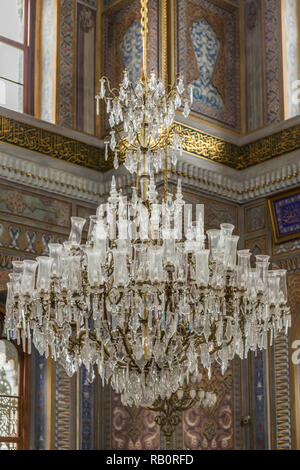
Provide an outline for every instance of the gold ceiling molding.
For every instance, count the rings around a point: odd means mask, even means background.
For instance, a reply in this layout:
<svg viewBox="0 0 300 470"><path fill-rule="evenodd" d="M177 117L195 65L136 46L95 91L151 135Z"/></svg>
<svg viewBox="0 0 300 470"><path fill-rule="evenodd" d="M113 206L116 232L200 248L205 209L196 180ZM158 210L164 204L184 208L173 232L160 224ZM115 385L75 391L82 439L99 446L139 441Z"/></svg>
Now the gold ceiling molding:
<svg viewBox="0 0 300 470"><path fill-rule="evenodd" d="M266 161L300 149L300 125L295 126L281 131L269 136L264 137L252 143L241 146L229 143L222 139L205 133L195 129L176 123L175 130L183 136L183 148L186 152L194 155L198 157L207 159L230 167L239 171Z"/></svg>
<svg viewBox="0 0 300 470"><path fill-rule="evenodd" d="M252 143L240 146L228 142L223 139L208 134L196 129L175 122L173 130L181 134L183 138L183 147L184 151L197 157L206 159L239 170L245 169L249 167L300 149L300 125L283 130L270 136L264 137ZM0 142L16 146L24 149L69 162L80 166L102 172L113 168L112 155L106 162L104 156L104 149L56 133L4 116L0 115ZM121 154L119 159L121 164L125 156Z"/></svg>
<svg viewBox="0 0 300 470"><path fill-rule="evenodd" d="M0 142L5 143L61 160L95 170L100 171L107 171L111 166L110 162L105 161L104 156L104 150L99 148L65 136L19 121L13 119L6 116L0 116Z"/></svg>

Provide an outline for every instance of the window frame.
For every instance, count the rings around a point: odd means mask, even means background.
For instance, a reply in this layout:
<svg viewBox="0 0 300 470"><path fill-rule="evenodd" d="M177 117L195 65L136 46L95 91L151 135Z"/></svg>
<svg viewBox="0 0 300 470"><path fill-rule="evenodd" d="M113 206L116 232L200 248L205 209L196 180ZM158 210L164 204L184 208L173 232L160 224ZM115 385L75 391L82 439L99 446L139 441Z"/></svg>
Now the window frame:
<svg viewBox="0 0 300 470"><path fill-rule="evenodd" d="M22 112L28 114L34 115L34 67L35 45L35 31L36 9L36 0L24 0L24 32L23 43L8 38L0 34L0 42L7 44L23 51L23 107ZM5 81L10 81L4 77L0 77ZM13 84L18 82L11 81Z"/></svg>
<svg viewBox="0 0 300 470"><path fill-rule="evenodd" d="M18 437L0 437L0 443L4 442L7 443L16 443L17 450L28 450L30 445L30 379L30 369L29 354L23 352L21 345L17 345L15 341L11 341L16 348L18 353L18 362L19 384L18 396L19 402L19 408ZM4 307L0 304L0 323L4 324L5 311ZM7 340L6 336L0 334L0 340L3 339Z"/></svg>

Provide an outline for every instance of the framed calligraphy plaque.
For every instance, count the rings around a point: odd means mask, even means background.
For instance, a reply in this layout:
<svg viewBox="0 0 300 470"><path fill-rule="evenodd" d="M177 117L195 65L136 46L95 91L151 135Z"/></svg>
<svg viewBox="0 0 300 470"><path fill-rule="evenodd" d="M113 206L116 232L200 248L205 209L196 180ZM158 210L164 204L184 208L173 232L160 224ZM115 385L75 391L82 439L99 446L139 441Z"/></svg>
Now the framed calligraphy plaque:
<svg viewBox="0 0 300 470"><path fill-rule="evenodd" d="M268 205L270 216L274 240L275 243L291 240L291 239L300 237L300 188L298 188L293 190L273 196L268 199Z"/></svg>

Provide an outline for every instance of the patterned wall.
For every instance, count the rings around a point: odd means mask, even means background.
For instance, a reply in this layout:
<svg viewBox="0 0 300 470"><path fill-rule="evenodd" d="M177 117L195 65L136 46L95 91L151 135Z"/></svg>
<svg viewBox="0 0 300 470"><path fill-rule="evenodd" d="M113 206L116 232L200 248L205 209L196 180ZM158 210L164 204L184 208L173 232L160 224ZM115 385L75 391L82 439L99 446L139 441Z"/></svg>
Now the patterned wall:
<svg viewBox="0 0 300 470"><path fill-rule="evenodd" d="M210 118L219 123L239 131L240 127L240 81L239 24L239 10L225 1L191 0L177 0L176 26L177 34L176 42L177 46L177 70L184 75L187 84L192 83L194 87L194 104L192 110L197 114Z"/></svg>
<svg viewBox="0 0 300 470"><path fill-rule="evenodd" d="M216 393L217 397L217 404L211 409L190 409L183 413L183 425L184 449L193 450L227 450L234 449L234 397L233 374L233 365L230 366L222 377L219 367L214 368L210 381L204 376L204 382L207 389Z"/></svg>
<svg viewBox="0 0 300 470"><path fill-rule="evenodd" d="M76 14L77 20L77 26L76 35L77 39L76 56L76 128L83 131L91 134L95 134L95 102L94 98L96 94L96 90L95 86L96 80L96 29L97 11L88 6L77 3L77 10Z"/></svg>
<svg viewBox="0 0 300 470"><path fill-rule="evenodd" d="M74 55L73 51L75 38L74 35L74 23L75 19L74 4L73 0L62 0L61 3L59 47L60 52L59 69L59 113L58 124L67 127L73 127L73 101L74 97L73 95L74 79L73 75L74 61Z"/></svg>
<svg viewBox="0 0 300 470"><path fill-rule="evenodd" d="M242 2L243 8L243 37L245 61L245 97L246 107L245 111L246 123L246 131L249 132L268 124L272 124L280 121L283 117L283 86L282 75L281 0L246 0ZM258 47L259 43L263 47Z"/></svg>
<svg viewBox="0 0 300 470"><path fill-rule="evenodd" d="M175 58L175 73L180 72L184 74L186 82L194 84L194 102L192 116L214 122L217 126L229 128L239 133L243 128L247 132L278 122L284 118L282 63L282 19L284 36L287 102L288 118L298 113L291 103L291 83L297 74L298 65L296 53L294 9L296 0L285 0L284 18L281 18L281 0L246 0L242 2L222 0L175 0L175 43L170 45ZM123 69L127 67L133 80L139 76L142 56L142 45L140 27L140 7L139 0L102 1L101 40L97 41L98 29L97 19L98 3L94 0L61 0L59 14L59 50L58 67L59 77L58 98L58 123L67 127L74 127L89 133L96 133L94 93L101 53L102 72L109 77L114 85L119 85ZM162 52L160 1L149 0L148 70L159 70ZM51 31L53 13L45 2L45 13L44 40L44 68L48 71L53 53ZM43 91L48 90L42 102L43 118L50 120L51 83L50 73L43 73ZM102 130L106 128L102 119Z"/></svg>

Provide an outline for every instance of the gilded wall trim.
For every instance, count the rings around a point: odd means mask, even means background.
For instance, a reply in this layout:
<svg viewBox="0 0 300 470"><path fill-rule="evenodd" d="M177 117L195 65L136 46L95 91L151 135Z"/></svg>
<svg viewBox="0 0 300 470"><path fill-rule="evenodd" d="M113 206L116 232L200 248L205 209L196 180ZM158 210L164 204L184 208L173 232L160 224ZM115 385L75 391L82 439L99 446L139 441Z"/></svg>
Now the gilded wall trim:
<svg viewBox="0 0 300 470"><path fill-rule="evenodd" d="M99 148L62 135L21 122L5 116L0 116L0 142L9 144L31 151L37 152L44 155L98 171L104 171L109 169L111 164L104 159L104 151Z"/></svg>
<svg viewBox="0 0 300 470"><path fill-rule="evenodd" d="M267 136L254 142L241 146L230 143L220 138L210 135L198 130L176 123L174 128L183 135L183 148L186 152L230 167L237 170L242 170L271 159L300 149L300 125L285 129L270 136Z"/></svg>
<svg viewBox="0 0 300 470"><path fill-rule="evenodd" d="M240 146L190 127L176 122L173 128L183 136L183 150L188 153L237 170L242 170L258 164L300 149L300 124L278 132L270 136L264 137L254 142ZM105 161L103 149L62 135L21 122L6 116L0 115L0 142L9 144L61 160L101 172L105 172L113 167L111 158ZM120 155L120 162L124 157Z"/></svg>

